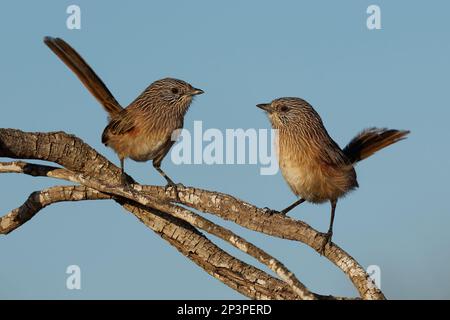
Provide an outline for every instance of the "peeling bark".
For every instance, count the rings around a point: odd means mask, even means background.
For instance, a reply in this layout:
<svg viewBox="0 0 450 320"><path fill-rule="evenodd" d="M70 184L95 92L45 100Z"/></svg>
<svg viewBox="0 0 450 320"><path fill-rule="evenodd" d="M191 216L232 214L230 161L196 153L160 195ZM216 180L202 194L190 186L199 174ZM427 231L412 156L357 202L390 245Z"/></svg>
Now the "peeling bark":
<svg viewBox="0 0 450 320"><path fill-rule="evenodd" d="M64 201L101 200L114 200L188 258L214 277L238 292L252 299L347 299L342 297L324 296L313 293L290 272L280 261L231 231L211 221L180 205L215 215L252 230L276 237L301 242L318 251L323 241L323 235L305 223L280 215L271 215L259 208L227 194L190 187L166 188L155 186L148 186L134 183L132 188L123 188L120 182L120 169L80 139L62 132L46 133L28 133L12 129L0 129L0 157L43 160L58 164L62 167L47 166L28 163L21 161L0 163L0 173L19 173L34 176L45 176L73 182L76 186L57 186L32 193L23 205L0 218L0 234L6 234L18 228L29 220L43 208L54 203ZM338 267L348 276L363 299L385 299L384 295L374 284L365 271L354 258L332 242L326 248L324 256ZM264 264L275 273L277 278L230 255L209 240L200 230L221 238Z"/></svg>

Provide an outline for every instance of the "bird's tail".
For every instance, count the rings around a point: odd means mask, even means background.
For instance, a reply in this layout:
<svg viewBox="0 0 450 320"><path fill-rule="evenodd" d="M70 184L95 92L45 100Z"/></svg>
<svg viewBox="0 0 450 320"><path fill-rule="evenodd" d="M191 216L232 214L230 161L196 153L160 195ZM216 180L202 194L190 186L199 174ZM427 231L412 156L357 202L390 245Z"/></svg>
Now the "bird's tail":
<svg viewBox="0 0 450 320"><path fill-rule="evenodd" d="M410 131L381 128L370 128L364 130L352 139L343 150L346 155L351 161L353 163L360 161L372 155L376 152L388 146L406 138Z"/></svg>
<svg viewBox="0 0 450 320"><path fill-rule="evenodd" d="M102 105L109 114L111 116L119 112L123 109L103 82L85 61L72 47L61 38L45 37L44 42L78 77L84 85L91 93Z"/></svg>

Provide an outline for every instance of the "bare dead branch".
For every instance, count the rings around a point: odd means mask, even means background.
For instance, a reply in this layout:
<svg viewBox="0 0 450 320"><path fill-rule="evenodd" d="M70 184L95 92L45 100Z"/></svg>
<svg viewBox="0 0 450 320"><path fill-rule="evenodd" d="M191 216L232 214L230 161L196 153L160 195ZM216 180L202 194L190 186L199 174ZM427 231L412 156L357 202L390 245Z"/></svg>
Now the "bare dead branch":
<svg viewBox="0 0 450 320"><path fill-rule="evenodd" d="M248 254L271 269L274 272L283 280L292 287L293 291L303 300L315 300L315 296L297 279L293 273L289 270L278 260L267 253L233 232L210 221L193 212L177 206L167 204L164 211L169 213L183 220L200 229L220 238L229 243L238 249Z"/></svg>
<svg viewBox="0 0 450 320"><path fill-rule="evenodd" d="M12 211L0 219L0 226L4 226L8 228L0 227L0 233L7 233L20 226L26 222L43 208L51 204L60 202L69 201L96 200L111 199L111 196L83 186L56 186L39 191L33 192L22 206ZM255 286L253 278L250 283L241 278L240 282L241 288L241 292L252 298L257 297L253 295L249 296L247 291L252 291L260 297L269 298L286 298L290 299L297 298L292 293L288 296L281 293L271 296L258 293L259 289L250 289ZM154 229L157 224L151 223L155 220L150 217L153 213L148 212L148 210L139 208L130 204L123 204L126 209L131 212L137 213L137 217L144 223ZM330 298L312 294L305 288L303 292L298 288L293 290L302 292L298 297L306 299ZM218 225L210 224L209 229L218 228L219 231L212 232L212 234L223 237L220 233L223 233ZM212 272L212 275L229 283L230 279L220 273L216 273ZM155 229L163 238L169 236L174 237L176 232L172 233L173 230L167 230L166 234L162 234L159 230ZM248 243L243 239L235 241L243 246L247 246L252 250L252 245ZM202 261L204 265L209 265L208 270L218 268L210 261ZM236 259L243 269L253 268L239 260ZM265 275L273 281L278 281L257 268L253 270ZM294 288L297 284L301 285L296 278L290 279ZM171 239L170 243L180 250L180 244ZM226 253L216 246L217 254L226 255ZM199 256L195 257L207 260L211 255L203 257ZM238 237L229 232L228 237ZM262 251L261 253L267 259L268 255ZM232 281L236 280L236 275L233 275ZM280 267L285 273L289 271ZM206 218L204 222L208 223ZM255 247L256 252L259 249ZM192 254L189 258L192 260ZM201 261L193 261L198 263ZM306 292L309 296L305 296ZM159 214L164 214L160 211ZM224 234L227 234L225 230Z"/></svg>
<svg viewBox="0 0 450 320"><path fill-rule="evenodd" d="M0 155L18 159L34 159L52 161L66 167L60 168L30 164L23 162L13 162L0 164L0 172L13 172L57 178L79 183L101 194L124 201L124 207L132 206L129 211L140 212L140 221L149 221L149 217L145 216L143 212L158 212L170 215L172 219L182 219L184 224L197 227L228 241L240 249L245 251L267 265L294 289L282 298L325 298L322 296L311 294L282 264L260 249L229 231L188 210L169 203L179 202L198 210L214 214L224 219L233 221L241 226L273 236L302 242L317 250L323 241L323 235L304 223L279 215L270 215L250 204L225 194L187 187L178 187L178 198L174 190L153 186L142 186L136 183L131 191L120 186L119 169L79 139L61 132L53 133L25 133L18 130L0 129ZM363 299L384 299L384 295L372 282L363 268L350 255L334 244L330 244L326 249L325 256L342 270L354 284ZM10 213L2 218L0 225L4 225L7 221L11 222ZM209 273L202 261L196 261L187 255L190 259L200 265ZM225 278L219 280L236 289L236 283L226 283ZM261 297L265 296L275 298L272 290L272 295L257 293ZM164 233L165 239L174 245L173 240ZM184 254L186 248L176 247ZM250 297L248 292L238 291ZM81 155L88 156L84 162ZM213 276L220 278L216 271ZM254 293L251 297L258 298ZM266 286L265 291L271 291Z"/></svg>
<svg viewBox="0 0 450 320"><path fill-rule="evenodd" d="M0 234L7 234L21 226L32 218L37 213L42 209L51 204L59 202L70 201L93 200L111 199L111 196L101 193L96 190L87 188L83 186L56 186L39 191L33 192L24 203L24 204L8 213L0 218Z"/></svg>
<svg viewBox="0 0 450 320"><path fill-rule="evenodd" d="M304 243L319 253L322 244L324 239L322 234L304 222L293 219L284 215L269 214L262 209L236 198L222 193L209 191L197 188L183 187L177 188L178 197L172 188L168 190L158 186L145 186L137 185L136 189L149 192L161 199L165 198L171 201L179 200L183 204L201 211L210 213L249 229L279 238L297 241ZM354 285L363 299L384 299L384 295L374 284L363 267L352 257L333 242L325 247L324 256L338 267L347 275Z"/></svg>
<svg viewBox="0 0 450 320"><path fill-rule="evenodd" d="M267 266L279 276L283 280L290 285L295 293L302 299L306 299L311 300L316 298L282 263L262 250L227 229L220 226L188 210L172 205L166 205L164 210L196 227L220 238L256 259ZM23 205L0 218L0 234L7 234L20 226L29 220L41 209L50 204L62 201L75 201L88 200L111 199L111 196L93 189L82 186L57 186L32 193ZM0 172L12 172L17 173L21 172L33 175L43 175L68 178L72 181L76 180L75 176L66 170L60 169L53 169L49 166L29 165L23 162L17 162L13 163L0 163Z"/></svg>

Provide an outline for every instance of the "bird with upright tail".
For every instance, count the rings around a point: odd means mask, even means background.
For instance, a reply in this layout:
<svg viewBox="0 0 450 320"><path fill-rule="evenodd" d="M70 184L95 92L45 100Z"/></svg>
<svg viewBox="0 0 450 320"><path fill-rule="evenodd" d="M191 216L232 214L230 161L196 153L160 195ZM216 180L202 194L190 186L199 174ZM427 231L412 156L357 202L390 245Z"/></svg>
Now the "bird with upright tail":
<svg viewBox="0 0 450 320"><path fill-rule="evenodd" d="M293 192L299 199L278 213L285 214L303 202L319 203L330 202L331 206L331 214L329 228L320 251L323 255L327 244L331 243L336 206L338 199L358 187L357 177L354 166L358 162L372 155L376 152L403 139L408 135L410 131L379 128L372 128L366 129L356 135L342 150L330 136L325 128L320 116L308 102L303 99L292 97L274 99L271 103L258 104L257 106L266 112L273 128L277 129L278 159L282 175Z"/></svg>
<svg viewBox="0 0 450 320"><path fill-rule="evenodd" d="M122 175L122 181L126 186L128 179L124 167L124 160L128 158L142 162L152 160L153 166L166 180L168 186L175 186L174 182L161 168L161 163L175 141L173 134L183 127L184 117L195 95L203 94L203 90L195 88L190 84L182 80L171 78L166 78L155 81L149 86L130 104L123 109L103 82L79 54L67 43L61 38L45 37L44 42L76 75L93 96L97 99L109 115L109 122L102 134L102 142L116 152L120 160Z"/></svg>

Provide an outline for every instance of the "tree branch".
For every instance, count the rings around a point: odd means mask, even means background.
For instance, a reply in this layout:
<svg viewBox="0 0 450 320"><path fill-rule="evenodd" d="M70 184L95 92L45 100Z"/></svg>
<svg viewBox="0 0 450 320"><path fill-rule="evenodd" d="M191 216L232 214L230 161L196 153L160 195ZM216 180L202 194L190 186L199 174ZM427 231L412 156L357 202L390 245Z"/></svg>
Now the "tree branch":
<svg viewBox="0 0 450 320"><path fill-rule="evenodd" d="M252 298L312 299L325 297L312 293L288 270L278 261L257 247L226 229L186 209L170 203L179 203L201 211L214 214L224 219L232 221L246 228L277 237L303 242L317 251L323 240L323 235L304 223L279 215L270 215L257 207L225 194L187 187L179 187L177 196L174 189L134 184L132 189L124 189L120 184L120 169L79 139L61 132L53 133L27 133L11 129L0 129L0 155L17 159L35 159L55 162L65 167L60 168L17 162L13 162L0 164L0 173L11 172L62 179L82 184L84 189L63 190L59 189L52 190L52 197L48 196L48 189L32 194L25 204L9 213L0 220L0 233L11 232L34 215L23 213L34 207L40 210L43 204L40 200L40 208L35 199L43 200L51 198L58 199L72 192L76 199L84 200L88 198L107 199L114 198L153 230L157 232L180 251L211 274L234 289ZM264 289L256 290L249 285L242 289L235 277L226 277L230 270L219 269L215 266L207 265L210 261L199 258L193 259L191 250L186 251L186 242L180 246L178 242L155 226L155 217L164 218L164 224L173 229L173 224L183 225L182 235L188 232L198 232L194 227L199 228L223 239L265 264L282 279L284 283L273 277L228 255L222 250L213 244L201 234L197 234L209 245L213 245L225 261L232 258L234 262L239 264L241 272L250 269L266 279ZM363 299L384 299L384 295L373 283L363 268L350 255L334 244L330 244L325 251L325 256L347 274ZM60 193L59 198L53 193Z"/></svg>
<svg viewBox="0 0 450 320"><path fill-rule="evenodd" d="M111 196L83 186L56 186L39 191L33 192L21 206L11 211L2 217L0 217L0 234L7 234L13 231L34 217L34 215L47 206L55 203L69 201L94 200L111 199Z"/></svg>
<svg viewBox="0 0 450 320"><path fill-rule="evenodd" d="M0 219L0 233L7 233L17 228L26 222L42 209L51 204L66 201L97 200L112 199L111 196L83 186L56 186L39 191L33 192L22 206L13 210ZM175 242L173 229L172 231L164 233L154 227L160 223L151 223L155 219L149 216L154 215L144 209L140 208L129 203L121 203L127 210L135 214L144 223L156 231L178 249L182 249L179 243ZM219 229L210 233L225 239L225 237L236 238L235 244L240 244L241 248L248 248L260 254L267 259L271 259L265 252L261 251L257 248L229 232L220 229L221 227L210 223L205 219L204 223L208 225L208 229ZM312 299L323 298L322 296L309 293L297 279L289 279L294 292L301 293L297 296L304 299ZM212 275L224 281L230 281L222 275L217 266L210 262L209 263L208 269L217 269ZM241 291L245 294L244 288L255 285L252 278L251 285L244 279L240 279ZM291 299L296 296L290 295L269 296L266 291L261 297L272 298L278 298L282 297ZM265 274L260 269L253 268L239 260L237 260L242 269L247 268ZM289 271L282 266L276 260L272 262L272 266L277 265L284 272L289 273ZM206 257L196 256L197 259L201 258L204 266L207 261ZM228 255L217 247L218 252L214 254ZM273 282L277 280L267 275ZM231 278L235 281L236 275ZM172 233L171 238L167 237ZM264 260L259 258L255 256L259 260ZM257 293L258 290L252 290ZM119 203L123 201L118 200ZM159 212L160 215L164 213ZM191 261L193 257L191 254Z"/></svg>

